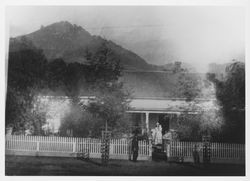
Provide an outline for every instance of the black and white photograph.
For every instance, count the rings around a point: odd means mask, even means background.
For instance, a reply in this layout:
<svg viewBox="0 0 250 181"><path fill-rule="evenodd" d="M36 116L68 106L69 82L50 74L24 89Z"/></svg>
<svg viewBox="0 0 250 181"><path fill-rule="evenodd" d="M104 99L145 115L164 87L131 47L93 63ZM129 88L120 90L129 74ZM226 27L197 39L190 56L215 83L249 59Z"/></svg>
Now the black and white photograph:
<svg viewBox="0 0 250 181"><path fill-rule="evenodd" d="M59 5L9 5L5 7L5 91L4 107L5 121L4 146L5 176L149 176L186 176L246 176L246 103L245 99L246 25L246 8L242 6L207 6L135 5Z"/></svg>

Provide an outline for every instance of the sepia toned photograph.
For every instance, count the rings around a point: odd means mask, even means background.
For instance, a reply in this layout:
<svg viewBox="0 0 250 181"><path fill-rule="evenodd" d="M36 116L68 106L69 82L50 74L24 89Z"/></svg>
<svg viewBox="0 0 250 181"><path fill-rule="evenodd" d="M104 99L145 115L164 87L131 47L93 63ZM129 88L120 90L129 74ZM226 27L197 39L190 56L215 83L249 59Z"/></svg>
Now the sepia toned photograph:
<svg viewBox="0 0 250 181"><path fill-rule="evenodd" d="M245 123L245 8L240 6L82 6L61 6L6 6L5 11L5 32L6 36L5 79L5 176L246 176Z"/></svg>

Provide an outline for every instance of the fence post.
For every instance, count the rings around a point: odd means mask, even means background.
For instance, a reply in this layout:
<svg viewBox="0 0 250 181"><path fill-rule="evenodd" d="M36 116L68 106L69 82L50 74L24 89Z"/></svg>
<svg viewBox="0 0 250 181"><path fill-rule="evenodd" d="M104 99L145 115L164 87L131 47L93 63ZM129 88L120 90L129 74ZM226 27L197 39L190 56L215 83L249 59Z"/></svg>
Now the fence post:
<svg viewBox="0 0 250 181"><path fill-rule="evenodd" d="M149 151L149 161L153 160L152 159L152 141L153 140L149 139L149 145L148 143L149 149L148 147Z"/></svg>
<svg viewBox="0 0 250 181"><path fill-rule="evenodd" d="M40 144L39 146L39 141L37 141L37 147L36 151L39 152L39 148Z"/></svg>
<svg viewBox="0 0 250 181"><path fill-rule="evenodd" d="M77 152L76 151L76 142L73 142L73 153Z"/></svg>
<svg viewBox="0 0 250 181"><path fill-rule="evenodd" d="M114 154L114 150L113 152L114 148L113 150L114 144L113 143L113 139L111 139L110 142L110 155L113 155Z"/></svg>

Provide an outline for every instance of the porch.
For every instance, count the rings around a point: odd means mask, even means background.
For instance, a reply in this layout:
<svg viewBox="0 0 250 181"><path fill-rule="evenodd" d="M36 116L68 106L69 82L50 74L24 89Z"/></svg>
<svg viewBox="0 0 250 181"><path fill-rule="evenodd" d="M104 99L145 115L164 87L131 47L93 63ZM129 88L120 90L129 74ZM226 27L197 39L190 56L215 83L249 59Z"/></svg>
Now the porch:
<svg viewBox="0 0 250 181"><path fill-rule="evenodd" d="M131 109L126 112L131 115L130 116L133 126L139 129L141 134L143 135L145 134L150 135L151 130L155 127L158 121L162 127L162 136L171 129L175 129L175 123L177 122L181 115L186 114L194 114L196 115L207 109L216 108L214 100L208 99L209 100L203 99L196 99L198 100L188 102L184 99L169 99L157 98L159 99L153 98L135 98L131 100L130 105Z"/></svg>

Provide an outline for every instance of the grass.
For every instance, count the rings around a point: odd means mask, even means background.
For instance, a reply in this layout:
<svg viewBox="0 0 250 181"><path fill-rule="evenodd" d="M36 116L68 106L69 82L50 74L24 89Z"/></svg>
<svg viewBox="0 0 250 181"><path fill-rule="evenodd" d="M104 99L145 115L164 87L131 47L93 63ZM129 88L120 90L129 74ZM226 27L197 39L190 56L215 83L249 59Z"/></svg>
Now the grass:
<svg viewBox="0 0 250 181"><path fill-rule="evenodd" d="M101 159L92 159L89 161L84 161L73 158L40 157L14 156L6 156L5 164L6 170L6 175L31 175L36 176L40 175L49 176L53 175L62 176L130 176L245 176L245 165L227 164L211 164L206 166L201 164L199 165L195 165L191 163L186 163L182 164L178 163L170 163L163 161L158 162L152 161L139 161L135 163L130 161L124 160L110 160L108 166L101 166Z"/></svg>

